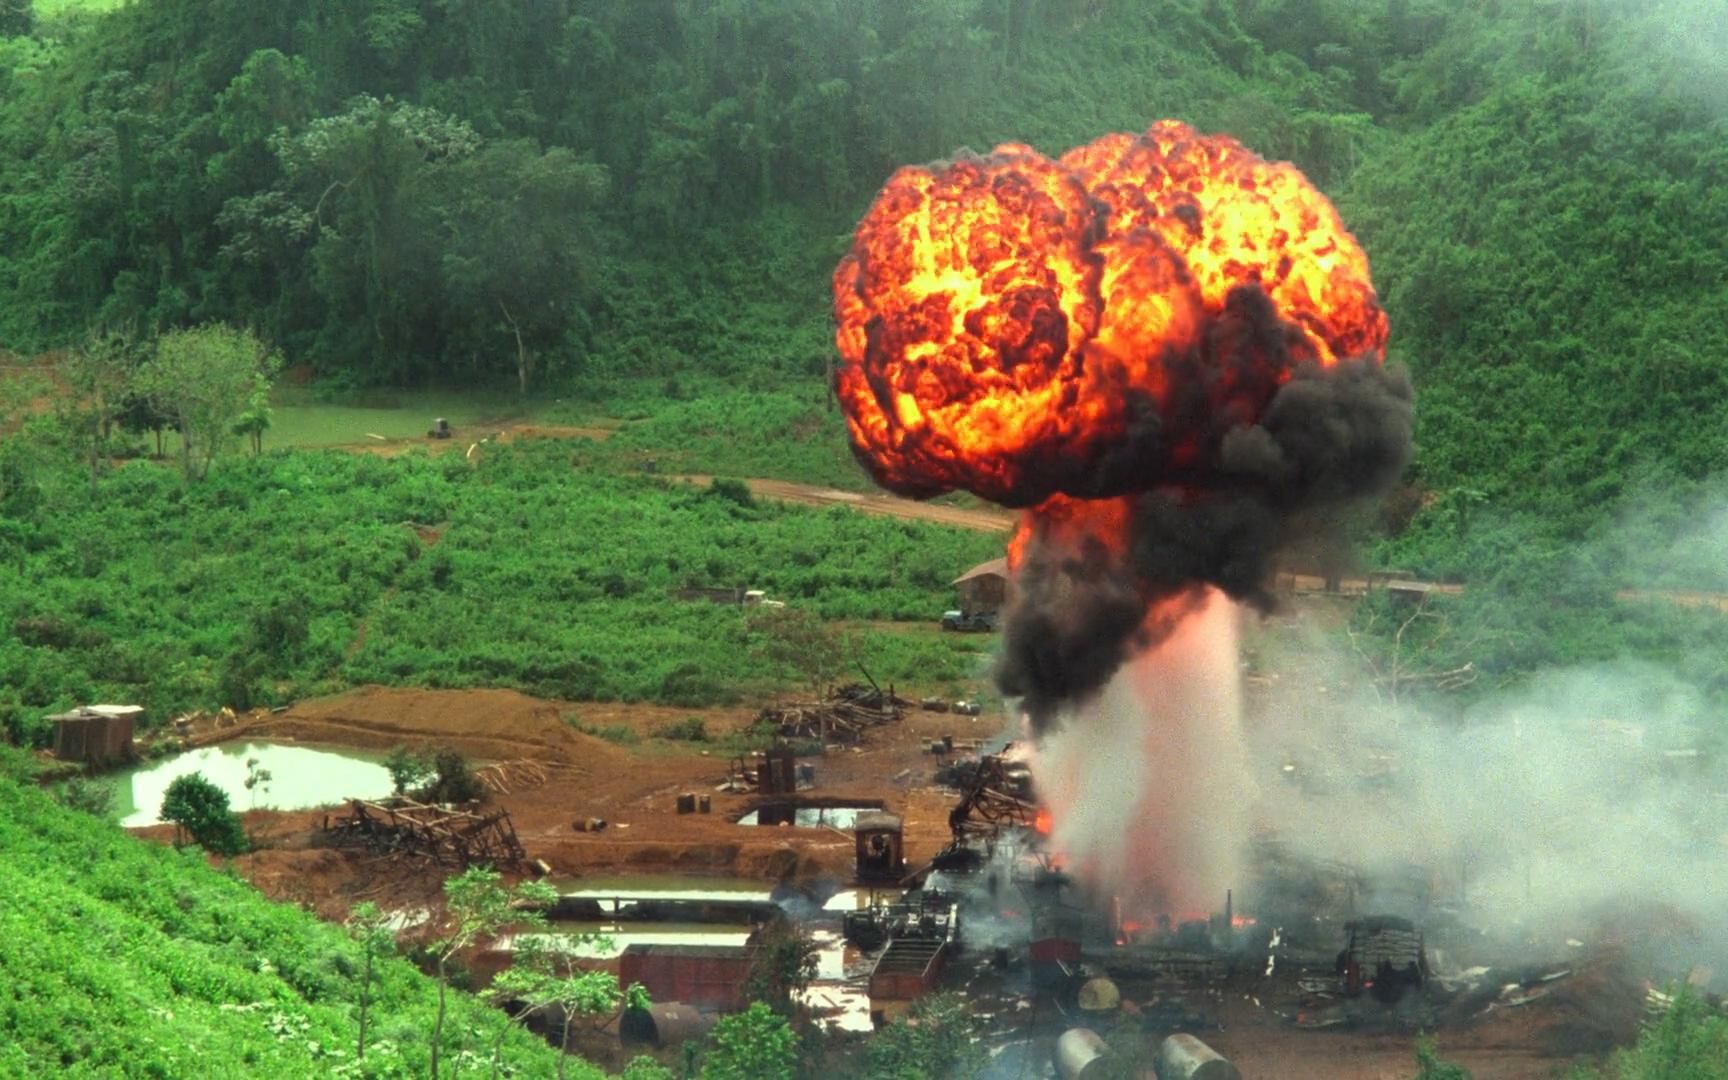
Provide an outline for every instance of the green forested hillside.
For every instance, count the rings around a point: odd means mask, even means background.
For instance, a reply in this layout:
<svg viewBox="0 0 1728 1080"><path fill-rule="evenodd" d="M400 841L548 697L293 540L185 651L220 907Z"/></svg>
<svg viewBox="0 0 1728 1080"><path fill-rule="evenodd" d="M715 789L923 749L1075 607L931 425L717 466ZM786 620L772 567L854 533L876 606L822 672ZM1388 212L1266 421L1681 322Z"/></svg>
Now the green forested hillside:
<svg viewBox="0 0 1728 1080"><path fill-rule="evenodd" d="M1298 0L981 0L913 5L865 0L499 2L142 0L101 16L40 8L34 33L0 47L0 344L22 354L65 344L95 325L141 332L214 318L253 326L329 384L514 384L595 394L631 378L765 388L818 378L829 357L826 275L869 196L896 165L1014 138L1051 150L1172 115L1297 162L1337 199L1368 249L1394 326L1393 354L1413 368L1420 396L1415 529L1384 555L1412 570L1480 575L1497 529L1537 541L1581 538L1629 491L1677 490L1725 465L1720 391L1728 281L1724 29L1710 0L1493 2ZM1498 524L1465 536L1459 518Z"/></svg>

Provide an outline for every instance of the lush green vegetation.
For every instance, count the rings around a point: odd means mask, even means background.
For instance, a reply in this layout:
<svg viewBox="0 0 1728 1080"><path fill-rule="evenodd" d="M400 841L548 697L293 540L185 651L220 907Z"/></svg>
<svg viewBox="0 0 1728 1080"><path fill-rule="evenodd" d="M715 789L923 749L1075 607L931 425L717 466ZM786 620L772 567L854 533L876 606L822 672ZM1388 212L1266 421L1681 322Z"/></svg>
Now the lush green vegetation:
<svg viewBox="0 0 1728 1080"><path fill-rule="evenodd" d="M210 319L250 326L329 384L530 385L576 400L707 397L716 383L770 397L741 411L734 400L658 406L610 452L689 471L769 472L858 486L830 415L798 405L818 398L829 356L826 278L853 218L895 165L1015 138L1052 150L1166 115L1234 134L1268 155L1292 158L1333 194L1369 250L1394 327L1394 354L1413 368L1421 401L1412 521L1398 514L1379 559L1408 570L1475 578L1503 569L1507 552L1582 539L1601 526L1604 506L1695 485L1728 462L1719 358L1725 349L1728 198L1722 25L1711 0L1557 0L1541 4L1315 0L964 0L952 4L504 2L480 10L401 0L359 9L325 0L288 0L263 19L245 5L145 0L100 17L66 18L38 3L37 35L0 44L0 344L25 352L66 344L97 324L145 335ZM788 426L814 434L787 458L771 436Z"/></svg>
<svg viewBox="0 0 1728 1080"><path fill-rule="evenodd" d="M684 586L749 586L831 620L931 619L947 604L949 579L999 549L1000 537L860 515L743 501L671 481L613 476L574 467L566 444L528 441L476 455L378 457L330 452L275 453L221 464L204 482L188 485L171 469L138 461L104 473L95 489L73 469L41 466L15 494L0 533L0 622L0 710L14 737L39 738L43 711L82 700L137 699L158 721L193 706L268 703L367 682L453 687L511 686L547 696L710 704L800 678L758 659L739 608L673 597ZM861 658L879 680L924 686L976 675L984 663L980 640L959 635L910 635L868 629L860 634Z"/></svg>
<svg viewBox="0 0 1728 1080"><path fill-rule="evenodd" d="M1617 1052L1603 1070L1579 1070L1575 1080L1725 1080L1728 1076L1728 1014L1709 1005L1690 988L1680 987L1673 1005L1659 1022L1647 1028L1634 1047Z"/></svg>
<svg viewBox="0 0 1728 1080"><path fill-rule="evenodd" d="M432 982L400 958L373 958L368 1003L371 1031L363 1063L356 1059L364 948L344 933L293 907L267 902L247 884L207 866L203 853L140 843L107 821L61 807L28 780L23 755L0 747L0 887L8 898L0 908L0 965L8 974L0 994L0 1075L145 1076L415 1077L426 1073L438 994ZM443 1042L444 1056L483 1070L500 1035L513 1076L556 1076L557 1058L541 1040L509 1026L505 1015L463 994L451 994ZM580 1061L570 1063L569 1076L601 1075Z"/></svg>

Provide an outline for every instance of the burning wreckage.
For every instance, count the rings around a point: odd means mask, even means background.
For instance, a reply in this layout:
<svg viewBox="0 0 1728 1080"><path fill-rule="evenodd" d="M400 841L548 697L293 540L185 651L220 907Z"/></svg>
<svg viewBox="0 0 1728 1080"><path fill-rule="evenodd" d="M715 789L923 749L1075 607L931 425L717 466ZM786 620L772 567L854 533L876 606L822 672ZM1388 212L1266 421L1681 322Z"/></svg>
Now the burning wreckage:
<svg viewBox="0 0 1728 1080"><path fill-rule="evenodd" d="M1362 250L1328 201L1291 164L1266 162L1232 139L1163 120L1141 135L1111 134L1052 159L1020 143L895 172L865 215L833 277L839 367L835 383L856 457L883 488L918 499L961 490L1024 512L1008 551L1014 586L996 679L1003 698L1018 707L1029 742L946 767L942 779L957 791L948 848L903 879L909 891L846 916L847 937L884 950L871 980L872 1012L891 1016L965 952L1008 976L1025 964L1026 989L1051 1000L1064 1024L1085 1013L1082 989L1104 978L1148 986L1140 1015L1160 1014L1167 1027L1195 1027L1237 980L1292 1022L1316 1027L1367 1015L1360 1009L1443 998L1463 984L1433 977L1435 950L1423 933L1431 888L1419 868L1374 873L1298 859L1274 841L1251 842L1236 633L1237 607L1270 610L1274 555L1323 536L1344 506L1382 493L1402 472L1410 451L1413 401L1406 376L1383 366L1388 329ZM1236 914L1234 890L1245 884L1250 916Z"/></svg>

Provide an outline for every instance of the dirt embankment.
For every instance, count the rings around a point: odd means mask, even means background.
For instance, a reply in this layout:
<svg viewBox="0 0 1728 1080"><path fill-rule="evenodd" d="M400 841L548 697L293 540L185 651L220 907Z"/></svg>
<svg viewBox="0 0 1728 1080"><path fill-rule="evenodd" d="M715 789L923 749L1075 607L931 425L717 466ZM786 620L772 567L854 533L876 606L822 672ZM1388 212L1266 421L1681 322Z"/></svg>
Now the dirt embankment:
<svg viewBox="0 0 1728 1080"><path fill-rule="evenodd" d="M780 480L755 478L743 481L757 498L822 507L843 506L863 513L925 521L978 531L1006 532L1014 529L1017 518L1013 512L993 507L959 507L901 498L883 493L861 493ZM713 477L706 475L684 475L673 479L704 486L712 483Z"/></svg>
<svg viewBox="0 0 1728 1080"><path fill-rule="evenodd" d="M369 687L352 692L298 703L283 713L266 715L248 727L247 735L272 739L327 743L369 750L389 750L402 745L418 750L450 746L473 758L495 761L528 758L547 764L593 771L615 768L628 757L621 748L581 732L565 721L559 705L510 690L433 690Z"/></svg>

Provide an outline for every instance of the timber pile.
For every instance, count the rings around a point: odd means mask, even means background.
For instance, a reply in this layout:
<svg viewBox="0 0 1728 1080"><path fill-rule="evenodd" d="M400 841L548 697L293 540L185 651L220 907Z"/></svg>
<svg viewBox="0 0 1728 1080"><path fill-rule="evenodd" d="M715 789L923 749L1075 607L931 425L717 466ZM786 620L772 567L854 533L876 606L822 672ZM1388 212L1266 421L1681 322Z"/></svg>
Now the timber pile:
<svg viewBox="0 0 1728 1080"><path fill-rule="evenodd" d="M774 723L781 737L791 739L815 739L827 743L857 743L870 727L900 721L906 703L890 695L864 695L863 700L855 700L842 696L844 689L822 703L795 703L762 709L757 721Z"/></svg>
<svg viewBox="0 0 1728 1080"><path fill-rule="evenodd" d="M512 761L498 762L476 770L475 776L497 795L511 794L513 789L520 790L544 785L549 779L546 767L540 763L529 759L517 759Z"/></svg>
<svg viewBox="0 0 1728 1080"><path fill-rule="evenodd" d="M886 693L879 687L874 685L868 686L854 682L835 689L830 695L833 700L842 701L876 710L901 712L912 707L914 703L895 694L892 685Z"/></svg>
<svg viewBox="0 0 1728 1080"><path fill-rule="evenodd" d="M420 803L403 797L381 802L353 799L348 813L334 819L326 815L322 830L324 839L333 847L358 848L380 855L425 855L440 863L448 862L464 867L476 863L519 863L526 858L507 810L478 814Z"/></svg>

